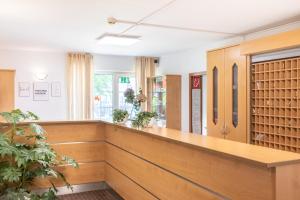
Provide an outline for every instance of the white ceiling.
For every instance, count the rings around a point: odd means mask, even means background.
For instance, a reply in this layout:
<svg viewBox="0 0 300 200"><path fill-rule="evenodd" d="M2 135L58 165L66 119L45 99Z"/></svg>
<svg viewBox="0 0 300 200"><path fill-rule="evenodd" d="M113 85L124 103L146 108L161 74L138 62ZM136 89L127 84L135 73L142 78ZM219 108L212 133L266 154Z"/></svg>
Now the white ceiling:
<svg viewBox="0 0 300 200"><path fill-rule="evenodd" d="M106 18L112 16L118 19L133 21L138 21L168 4L172 0L0 0L0 48L13 48L70 51L86 51L95 53L129 55L156 55L200 46L216 40L225 39L229 35L187 31L140 26L135 27L125 34L141 36L142 41L129 47L98 46L95 39L104 33L121 33L131 25L125 24L107 25ZM272 25L296 19L300 16L300 0L176 0L171 4L143 21L145 23L201 29L224 32L228 32L240 34Z"/></svg>

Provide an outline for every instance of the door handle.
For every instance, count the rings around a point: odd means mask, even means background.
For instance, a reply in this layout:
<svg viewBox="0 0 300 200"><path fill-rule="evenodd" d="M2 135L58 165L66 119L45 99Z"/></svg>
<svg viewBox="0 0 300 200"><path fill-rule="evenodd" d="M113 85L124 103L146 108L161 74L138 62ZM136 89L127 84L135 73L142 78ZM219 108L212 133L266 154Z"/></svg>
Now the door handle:
<svg viewBox="0 0 300 200"><path fill-rule="evenodd" d="M230 132L230 131L229 127L225 124L224 124L221 130L221 134L225 136L229 134Z"/></svg>

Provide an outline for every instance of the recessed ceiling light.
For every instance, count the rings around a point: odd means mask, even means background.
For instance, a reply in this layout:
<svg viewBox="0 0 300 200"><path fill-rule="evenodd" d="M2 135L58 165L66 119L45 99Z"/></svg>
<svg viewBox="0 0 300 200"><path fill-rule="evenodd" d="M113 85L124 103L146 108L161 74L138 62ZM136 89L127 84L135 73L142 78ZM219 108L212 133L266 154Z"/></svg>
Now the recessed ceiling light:
<svg viewBox="0 0 300 200"><path fill-rule="evenodd" d="M105 34L96 39L98 40L98 43L100 45L105 45L122 46L129 46L134 44L140 41L140 36L136 36L122 35L109 34Z"/></svg>

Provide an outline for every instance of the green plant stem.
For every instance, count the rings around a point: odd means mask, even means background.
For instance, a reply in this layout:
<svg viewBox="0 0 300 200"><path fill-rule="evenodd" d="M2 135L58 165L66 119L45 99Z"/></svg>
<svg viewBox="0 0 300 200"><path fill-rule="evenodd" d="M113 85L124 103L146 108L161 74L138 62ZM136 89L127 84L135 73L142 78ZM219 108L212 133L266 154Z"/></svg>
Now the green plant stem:
<svg viewBox="0 0 300 200"><path fill-rule="evenodd" d="M12 127L11 136L11 142L13 145L14 141L14 137L16 132L16 123L13 123Z"/></svg>

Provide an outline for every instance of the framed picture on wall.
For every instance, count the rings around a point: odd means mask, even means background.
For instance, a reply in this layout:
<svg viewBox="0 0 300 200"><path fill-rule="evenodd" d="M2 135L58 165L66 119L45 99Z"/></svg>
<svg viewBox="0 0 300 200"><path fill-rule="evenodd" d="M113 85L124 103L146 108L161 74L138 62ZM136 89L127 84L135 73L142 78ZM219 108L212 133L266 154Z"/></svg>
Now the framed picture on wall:
<svg viewBox="0 0 300 200"><path fill-rule="evenodd" d="M61 95L61 83L59 82L52 82L51 87L51 96L54 97L60 97Z"/></svg>
<svg viewBox="0 0 300 200"><path fill-rule="evenodd" d="M28 82L19 82L18 85L18 93L19 97L30 97L30 83Z"/></svg>
<svg viewBox="0 0 300 200"><path fill-rule="evenodd" d="M35 82L33 88L33 100L36 101L48 101L49 99L49 83L47 82Z"/></svg>

